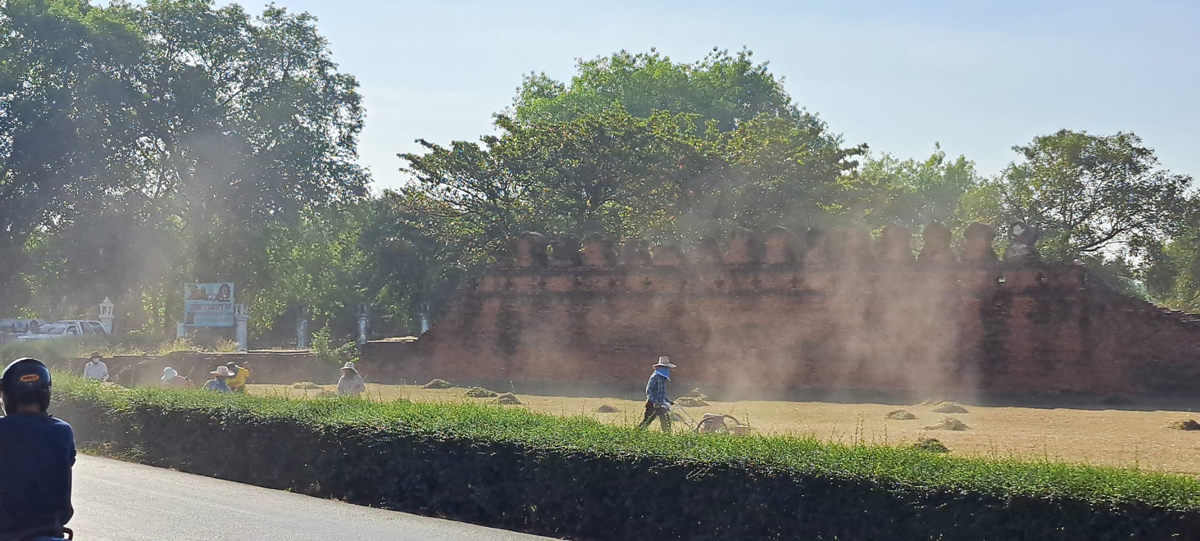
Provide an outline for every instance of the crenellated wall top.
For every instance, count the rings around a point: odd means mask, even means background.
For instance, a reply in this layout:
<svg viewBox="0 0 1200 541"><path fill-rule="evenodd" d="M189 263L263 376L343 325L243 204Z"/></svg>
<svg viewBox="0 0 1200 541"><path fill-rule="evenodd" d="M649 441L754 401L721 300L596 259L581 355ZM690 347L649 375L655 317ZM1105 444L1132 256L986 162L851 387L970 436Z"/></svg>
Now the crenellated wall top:
<svg viewBox="0 0 1200 541"><path fill-rule="evenodd" d="M961 254L955 254L951 247L953 234L945 225L933 223L924 227L920 250L914 250L912 232L904 226L894 225L885 227L874 242L865 228L849 227L828 230L813 228L799 236L782 227L775 227L762 234L748 229L736 229L724 242L707 236L687 250L676 244L651 245L642 239L632 239L619 246L607 239L593 238L580 242L570 237L548 237L539 233L526 233L515 239L512 266L519 268L558 267L563 268L716 267L773 267L835 268L864 271L872 267L903 268L918 265L922 267L947 264L959 261L978 266L994 265L1000 261L992 246L996 231L986 224L972 223L965 229ZM1006 255L1009 261L1031 263L1039 261L1029 226L1017 224L1013 227L1024 232L1021 236L1011 235L1020 245L1019 250Z"/></svg>

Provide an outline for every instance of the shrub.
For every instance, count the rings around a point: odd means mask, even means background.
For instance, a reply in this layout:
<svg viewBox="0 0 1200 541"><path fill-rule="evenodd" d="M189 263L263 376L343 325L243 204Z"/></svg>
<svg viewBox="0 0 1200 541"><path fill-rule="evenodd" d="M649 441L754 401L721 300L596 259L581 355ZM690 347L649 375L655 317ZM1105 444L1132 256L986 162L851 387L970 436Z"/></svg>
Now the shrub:
<svg viewBox="0 0 1200 541"><path fill-rule="evenodd" d="M348 342L339 346L335 346L331 329L327 325L312 334L312 353L321 362L341 366L348 362L357 362L358 358L356 354L357 344L353 342Z"/></svg>
<svg viewBox="0 0 1200 541"><path fill-rule="evenodd" d="M606 425L588 417L554 418L519 409L469 403L444 404L284 398L140 388L109 388L60 373L53 412L74 424L81 447L104 446L116 453L132 452L148 463L236 481L402 511L417 512L550 536L601 541L637 539L1056 539L1110 540L1187 538L1200 529L1200 481L1180 476L1042 462L956 458L909 448L846 446L790 437L665 434ZM672 501L671 512L649 514L666 500Z"/></svg>

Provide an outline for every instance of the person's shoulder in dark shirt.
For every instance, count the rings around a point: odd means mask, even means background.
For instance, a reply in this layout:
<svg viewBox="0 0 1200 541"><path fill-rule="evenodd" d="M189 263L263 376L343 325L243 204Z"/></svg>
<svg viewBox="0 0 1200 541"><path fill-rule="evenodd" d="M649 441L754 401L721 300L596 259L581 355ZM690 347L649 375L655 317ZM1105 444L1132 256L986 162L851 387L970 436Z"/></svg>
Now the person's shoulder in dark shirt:
<svg viewBox="0 0 1200 541"><path fill-rule="evenodd" d="M71 499L71 470L76 458L73 430L68 423L48 415L14 415L0 418L0 534L44 527L48 528L65 526L73 514Z"/></svg>

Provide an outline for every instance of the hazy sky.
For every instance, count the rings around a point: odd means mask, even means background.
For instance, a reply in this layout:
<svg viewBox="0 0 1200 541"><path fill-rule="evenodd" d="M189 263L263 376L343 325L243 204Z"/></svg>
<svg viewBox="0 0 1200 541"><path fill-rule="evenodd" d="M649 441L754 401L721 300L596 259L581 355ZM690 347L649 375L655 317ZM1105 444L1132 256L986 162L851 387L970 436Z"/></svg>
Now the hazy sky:
<svg viewBox="0 0 1200 541"><path fill-rule="evenodd" d="M1011 147L1065 127L1103 134L1129 130L1141 135L1170 170L1200 177L1200 31L1200 2L1160 1L852 2L643 2L607 1L573 2L278 0L279 5L316 15L342 70L359 77L368 113L360 151L379 189L404 183L395 153L415 150L417 137L441 143L457 139L474 140L491 130L491 114L509 105L523 74L538 70L565 81L573 74L575 61L625 49L639 53L654 47L678 61L695 61L714 47L751 50L785 81L785 88L801 106L817 113L850 144L867 142L872 149L906 157L927 157L937 141L951 155L964 154L990 176L1014 158ZM262 4L241 0L255 11Z"/></svg>

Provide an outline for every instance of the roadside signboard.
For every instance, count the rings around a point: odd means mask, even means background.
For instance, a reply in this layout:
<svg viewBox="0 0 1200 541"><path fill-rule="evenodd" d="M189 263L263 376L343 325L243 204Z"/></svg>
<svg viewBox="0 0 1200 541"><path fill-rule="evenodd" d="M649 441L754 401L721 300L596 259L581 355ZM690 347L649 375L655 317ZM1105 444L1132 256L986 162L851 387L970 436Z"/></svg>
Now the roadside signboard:
<svg viewBox="0 0 1200 541"><path fill-rule="evenodd" d="M234 312L234 283L193 283L184 285L184 324L189 327L231 327L235 325Z"/></svg>

